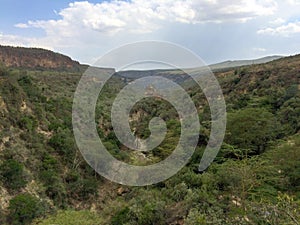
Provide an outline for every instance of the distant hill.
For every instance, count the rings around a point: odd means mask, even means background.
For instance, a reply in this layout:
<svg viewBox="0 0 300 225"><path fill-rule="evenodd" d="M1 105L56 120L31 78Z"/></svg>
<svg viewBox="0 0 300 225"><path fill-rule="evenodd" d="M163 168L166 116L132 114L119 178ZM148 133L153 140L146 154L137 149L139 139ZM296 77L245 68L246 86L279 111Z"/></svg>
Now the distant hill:
<svg viewBox="0 0 300 225"><path fill-rule="evenodd" d="M30 69L54 70L63 71L67 70L68 71L80 71L81 66L79 62L73 60L69 57L52 51L39 48L26 48L22 47L2 46L0 44L0 63L4 64L7 67Z"/></svg>
<svg viewBox="0 0 300 225"><path fill-rule="evenodd" d="M274 55L276 56L269 56L257 59L247 60L230 60L219 63L213 64L208 66L213 70L213 71L223 69L239 67L248 65L252 65L265 63L280 59L284 57L285 56L280 56Z"/></svg>
<svg viewBox="0 0 300 225"><path fill-rule="evenodd" d="M201 68L193 68L189 69L185 69L185 72L184 71L176 69L168 69L146 70L148 71L141 70L137 70L119 71L116 75L120 76L126 83L130 82L133 80L141 78L147 76L161 76L172 80L178 83L181 83L185 81L190 78L186 73L184 72L193 73L198 72L202 70ZM212 71L213 72L220 72L230 70L234 68L251 65L256 65L266 63L283 58L285 57L283 56L269 56L261 58L250 60L237 60L231 61L231 60L215 64L208 65Z"/></svg>
<svg viewBox="0 0 300 225"><path fill-rule="evenodd" d="M136 79L149 76L161 76L176 82L179 83L181 83L190 77L183 71L179 70L165 70L159 69L157 70L146 70L148 71L141 70L143 71L136 70L120 71L115 74L115 75L119 77L126 83L128 83Z"/></svg>

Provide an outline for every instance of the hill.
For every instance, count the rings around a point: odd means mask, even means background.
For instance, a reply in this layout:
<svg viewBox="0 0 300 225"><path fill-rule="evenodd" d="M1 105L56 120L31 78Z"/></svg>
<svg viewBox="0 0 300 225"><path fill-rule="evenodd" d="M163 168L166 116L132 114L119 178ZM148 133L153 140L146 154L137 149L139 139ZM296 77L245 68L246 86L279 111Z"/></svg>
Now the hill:
<svg viewBox="0 0 300 225"><path fill-rule="evenodd" d="M128 83L136 79L141 78L147 76L161 76L170 79L179 84L189 80L190 76L185 73L187 72L192 74L193 73L201 71L201 68L191 68L189 69L185 69L185 71L180 70L176 69L169 69L147 70L135 70L119 71L116 75L122 78L126 82ZM254 65L266 63L283 58L283 56L269 56L261 58L250 60L243 60L227 61L215 64L209 65L207 66L214 72L220 72L244 66L250 65Z"/></svg>
<svg viewBox="0 0 300 225"><path fill-rule="evenodd" d="M82 73L67 70L46 69L0 67L0 224L110 224L114 225L125 224L135 225L170 224L297 224L300 219L300 133L300 55L257 65L243 66L215 73L223 90L227 105L228 121L225 140L219 154L213 163L206 171L199 173L198 168L200 160L210 134L210 110L202 91L193 84L184 87L193 100L198 111L201 127L197 148L191 160L179 173L163 182L145 187L129 187L115 184L96 174L83 158L76 145L72 130L72 103L74 93ZM150 133L148 125L151 118L158 116L166 120L168 131L165 139L158 147L148 152L140 152L132 151L120 143L114 134L110 118L111 107L115 97L126 84L125 80L114 75L101 92L97 103L95 122L99 136L108 150L115 158L134 165L148 165L162 160L170 155L180 136L180 120L173 106L160 98L149 98L141 100L131 111L130 125L137 135L142 138L148 137ZM145 71L143 75L152 73Z"/></svg>
<svg viewBox="0 0 300 225"><path fill-rule="evenodd" d="M210 65L208 66L214 71L222 69L225 69L238 67L250 65L261 64L266 63L283 58L285 57L281 56L268 56L263 58L248 60L231 60L223 62Z"/></svg>
<svg viewBox="0 0 300 225"><path fill-rule="evenodd" d="M79 62L73 60L69 57L64 55L47 50L39 48L27 48L21 47L1 46L0 44L0 61L4 66L9 67L28 69L56 70L63 71L80 71L80 66Z"/></svg>

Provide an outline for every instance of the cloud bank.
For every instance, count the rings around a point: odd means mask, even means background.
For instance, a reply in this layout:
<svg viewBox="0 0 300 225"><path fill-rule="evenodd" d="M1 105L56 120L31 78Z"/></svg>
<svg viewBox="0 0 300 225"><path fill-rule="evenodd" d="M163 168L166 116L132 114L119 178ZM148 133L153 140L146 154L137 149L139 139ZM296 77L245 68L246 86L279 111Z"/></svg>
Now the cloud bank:
<svg viewBox="0 0 300 225"><path fill-rule="evenodd" d="M184 1L180 0L134 0L130 1L116 1L97 3L96 4L87 2L88 1L70 3L68 7L57 13L62 17L57 20L39 20L15 25L20 28L29 28L31 27L44 29L48 35L59 34L68 37L72 35L78 35L80 30L93 30L101 33L112 34L122 31L137 33L148 33L160 28L166 23L182 23L191 24L206 23L243 22L253 19L259 16L271 15L277 10L277 2L270 0L201 0L188 0Z"/></svg>
<svg viewBox="0 0 300 225"><path fill-rule="evenodd" d="M300 22L298 21L294 22L291 22L287 24L282 25L274 28L267 28L259 30L258 31L257 33L260 34L265 34L272 35L283 36L288 37L294 34L300 33Z"/></svg>

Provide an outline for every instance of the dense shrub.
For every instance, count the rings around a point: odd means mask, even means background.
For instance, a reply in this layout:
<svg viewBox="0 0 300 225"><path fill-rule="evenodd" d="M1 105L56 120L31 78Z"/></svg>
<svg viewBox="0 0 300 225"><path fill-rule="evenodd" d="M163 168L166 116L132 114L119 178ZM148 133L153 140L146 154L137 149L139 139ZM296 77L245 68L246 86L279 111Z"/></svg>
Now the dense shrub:
<svg viewBox="0 0 300 225"><path fill-rule="evenodd" d="M92 196L96 196L97 194L98 185L97 180L94 178L95 177L82 179L82 178L75 176L77 177L73 177L74 180L69 180L67 185L69 194L69 196L75 199L83 201L84 200L86 200Z"/></svg>
<svg viewBox="0 0 300 225"><path fill-rule="evenodd" d="M49 145L55 149L60 155L62 155L67 162L72 162L76 148L73 136L71 132L68 128L63 129L59 128L55 134L51 137L49 141Z"/></svg>
<svg viewBox="0 0 300 225"><path fill-rule="evenodd" d="M37 217L42 215L44 213L44 209L39 199L29 194L20 194L10 200L9 207L9 223L15 225L29 224L33 219Z"/></svg>
<svg viewBox="0 0 300 225"><path fill-rule="evenodd" d="M130 211L129 207L126 207L124 208L119 211L114 215L113 216L111 220L111 224L114 225L125 224L129 222L130 220Z"/></svg>
<svg viewBox="0 0 300 225"><path fill-rule="evenodd" d="M165 202L157 200L141 200L137 199L136 204L131 207L130 212L133 224L141 224L148 225L157 224L157 225L161 224L165 224Z"/></svg>
<svg viewBox="0 0 300 225"><path fill-rule="evenodd" d="M26 129L28 131L33 131L36 127L37 125L37 121L31 116L24 116L18 121L20 122L18 122L21 129Z"/></svg>
<svg viewBox="0 0 300 225"><path fill-rule="evenodd" d="M23 170L23 165L16 161L12 159L8 159L10 160L5 160L0 166L0 178L3 182L6 187L13 190L16 190L25 186L27 182L26 182Z"/></svg>

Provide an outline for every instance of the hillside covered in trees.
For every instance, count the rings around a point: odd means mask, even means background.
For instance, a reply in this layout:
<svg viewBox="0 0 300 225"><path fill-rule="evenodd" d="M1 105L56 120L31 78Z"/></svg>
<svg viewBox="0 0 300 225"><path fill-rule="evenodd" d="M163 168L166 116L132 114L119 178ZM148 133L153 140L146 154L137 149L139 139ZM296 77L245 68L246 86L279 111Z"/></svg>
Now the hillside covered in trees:
<svg viewBox="0 0 300 225"><path fill-rule="evenodd" d="M144 187L129 187L116 184L98 175L83 159L75 144L72 127L72 103L75 90L81 76L79 70L67 70L73 66L78 67L77 63L49 57L49 64L37 61L22 66L27 57L11 61L10 68L2 66L0 70L0 224L79 224L145 225L158 224L185 224L189 225L214 224L299 224L300 215L300 56L296 55L263 64L246 66L223 70L215 73L221 85L227 105L228 121L224 143L217 157L209 168L203 172L198 171L199 163L210 134L210 111L202 91L187 80L181 84L191 96L197 108L201 124L198 146L191 160L179 173L164 182ZM148 122L155 116L159 116L166 121L168 130L166 138L158 147L147 153L132 151L121 144L115 136L110 119L110 111L114 98L126 83L118 76L113 76L105 86L99 97L96 109L96 121L99 136L106 147L115 158L136 165L146 165L160 161L170 155L180 136L180 124L178 115L172 105L159 98L148 98L137 103L131 112L131 125L137 135L142 138L149 136ZM52 59L56 64L57 70L52 70Z"/></svg>

